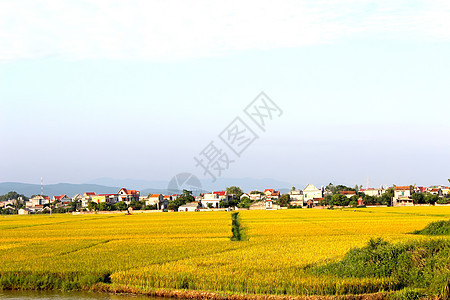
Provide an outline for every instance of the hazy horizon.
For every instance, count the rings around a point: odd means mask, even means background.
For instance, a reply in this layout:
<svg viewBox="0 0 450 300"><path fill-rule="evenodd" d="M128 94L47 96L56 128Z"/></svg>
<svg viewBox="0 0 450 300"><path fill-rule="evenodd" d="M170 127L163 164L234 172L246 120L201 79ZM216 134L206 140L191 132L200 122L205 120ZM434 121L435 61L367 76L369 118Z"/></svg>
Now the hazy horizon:
<svg viewBox="0 0 450 300"><path fill-rule="evenodd" d="M27 2L25 6L11 0L0 3L0 109L0 182L18 182L39 183L42 176L46 183L81 183L104 177L167 182L178 173L186 172L208 179L193 159L213 140L233 161L219 178L270 178L296 185L312 183L318 186L330 183L365 186L368 177L371 186L416 184L421 185L448 184L450 164L450 88L450 4L444 1L390 2L353 1L247 2L197 2L196 6L182 2L131 1L125 2L78 1L54 2ZM237 116L258 136L239 156L229 150L219 136ZM265 132L253 123L243 111L263 91L283 112L267 121Z"/></svg>

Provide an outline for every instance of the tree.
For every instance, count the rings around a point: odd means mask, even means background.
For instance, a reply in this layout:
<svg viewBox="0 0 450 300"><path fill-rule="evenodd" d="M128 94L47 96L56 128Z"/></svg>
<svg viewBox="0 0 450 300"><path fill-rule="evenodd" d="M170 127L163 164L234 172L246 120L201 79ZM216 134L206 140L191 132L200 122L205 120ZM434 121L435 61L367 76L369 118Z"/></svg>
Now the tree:
<svg viewBox="0 0 450 300"><path fill-rule="evenodd" d="M247 197L243 197L239 203L238 202L237 207L242 208L249 208L252 203L252 201Z"/></svg>
<svg viewBox="0 0 450 300"><path fill-rule="evenodd" d="M174 210L174 211L178 209L179 205L178 207L176 204L175 205L173 201L169 201L169 203L167 209L170 210Z"/></svg>
<svg viewBox="0 0 450 300"><path fill-rule="evenodd" d="M169 203L168 208L171 210L178 210L178 207L191 202L195 201L195 197L193 196L192 195L192 191L184 190L183 189L182 195L173 200L170 200Z"/></svg>
<svg viewBox="0 0 450 300"><path fill-rule="evenodd" d="M142 208L145 204L140 201L136 200L132 200L128 206L128 207L132 207L134 211L135 210L141 210Z"/></svg>
<svg viewBox="0 0 450 300"><path fill-rule="evenodd" d="M98 209L101 211L107 211L111 210L110 206L109 204L105 202L101 202L98 206Z"/></svg>
<svg viewBox="0 0 450 300"><path fill-rule="evenodd" d="M264 195L264 193L259 191L251 191L250 194L257 194Z"/></svg>
<svg viewBox="0 0 450 300"><path fill-rule="evenodd" d="M296 190L295 186L292 186L291 191L295 191Z"/></svg>
<svg viewBox="0 0 450 300"><path fill-rule="evenodd" d="M18 193L14 191L11 191L4 195L0 195L0 201L4 201L16 199L19 199L19 197L23 197L21 198L26 201L28 200L28 197L27 197L22 194L18 194Z"/></svg>
<svg viewBox="0 0 450 300"><path fill-rule="evenodd" d="M118 210L120 211L127 210L127 208L128 208L126 203L122 201L120 201L114 204L114 205L117 211Z"/></svg>
<svg viewBox="0 0 450 300"><path fill-rule="evenodd" d="M235 200L236 199L240 199L241 195L242 197L243 192L240 187L235 186L231 186L226 188L226 193L229 194L234 195Z"/></svg>
<svg viewBox="0 0 450 300"><path fill-rule="evenodd" d="M211 209L212 207L213 209L213 204L209 202L208 204L207 202L207 207Z"/></svg>
<svg viewBox="0 0 450 300"><path fill-rule="evenodd" d="M80 202L81 201L76 200L74 201L73 201L69 203L70 211L76 211L78 209Z"/></svg>
<svg viewBox="0 0 450 300"><path fill-rule="evenodd" d="M414 204L421 204L426 203L425 201L425 197L423 193L415 193L411 195L412 200L413 198Z"/></svg>
<svg viewBox="0 0 450 300"><path fill-rule="evenodd" d="M88 210L91 211L97 211L98 209L98 204L92 201L89 201L87 205Z"/></svg>
<svg viewBox="0 0 450 300"><path fill-rule="evenodd" d="M427 193L426 195L425 193L424 200L425 202L433 205L439 200L439 196L434 194Z"/></svg>
<svg viewBox="0 0 450 300"><path fill-rule="evenodd" d="M388 188L382 196L381 199L381 203L379 204L386 205L390 205L392 203L392 199L394 196L394 188L392 187L390 188Z"/></svg>
<svg viewBox="0 0 450 300"><path fill-rule="evenodd" d="M332 206L346 206L349 204L350 200L350 199L343 195L339 194L336 194L332 195L330 202L329 200L329 205Z"/></svg>
<svg viewBox="0 0 450 300"><path fill-rule="evenodd" d="M331 200L332 196L333 195L326 195L323 200L320 200L319 203L320 206L325 206L330 205Z"/></svg>
<svg viewBox="0 0 450 300"><path fill-rule="evenodd" d="M290 195L288 194L284 194L277 200L277 204L283 207L288 207L290 202Z"/></svg>
<svg viewBox="0 0 450 300"><path fill-rule="evenodd" d="M192 196L192 191L187 190L183 189L182 193L182 197L183 196L187 197Z"/></svg>

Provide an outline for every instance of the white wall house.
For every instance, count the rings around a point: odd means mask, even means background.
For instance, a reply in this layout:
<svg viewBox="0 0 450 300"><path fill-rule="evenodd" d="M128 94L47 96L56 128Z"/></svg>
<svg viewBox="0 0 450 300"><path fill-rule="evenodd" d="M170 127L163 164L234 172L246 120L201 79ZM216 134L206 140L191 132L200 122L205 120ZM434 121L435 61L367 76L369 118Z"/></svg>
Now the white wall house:
<svg viewBox="0 0 450 300"><path fill-rule="evenodd" d="M303 201L304 199L303 192L300 190L291 190L289 193L289 194L291 201Z"/></svg>
<svg viewBox="0 0 450 300"><path fill-rule="evenodd" d="M245 197L249 198L250 200L250 195L245 193L243 194L242 194L240 198L241 200Z"/></svg>
<svg viewBox="0 0 450 300"><path fill-rule="evenodd" d="M118 201L122 201L128 204L132 201L139 201L140 196L140 192L136 190L128 190L124 188L121 188L117 194L116 199Z"/></svg>
<svg viewBox="0 0 450 300"><path fill-rule="evenodd" d="M303 190L304 203L305 202L309 201L307 200L312 200L315 198L321 198L323 197L323 193L322 189L318 189L312 184L308 184Z"/></svg>
<svg viewBox="0 0 450 300"><path fill-rule="evenodd" d="M202 201L201 199L202 207L206 208L208 207L208 203L212 203L211 204L213 208L219 208L220 202L222 201L217 193L205 193L203 196L203 197Z"/></svg>
<svg viewBox="0 0 450 300"><path fill-rule="evenodd" d="M257 201L261 200L262 196L258 191L252 191L254 192L250 192L249 195L250 200L255 201Z"/></svg>
<svg viewBox="0 0 450 300"><path fill-rule="evenodd" d="M394 189L393 206L411 206L413 205L413 201L411 197L411 193L410 188L409 186L396 186Z"/></svg>
<svg viewBox="0 0 450 300"><path fill-rule="evenodd" d="M164 202L164 195L162 194L151 194L146 201L146 204L147 206L152 205L157 205L158 210L159 209L163 209L167 207L166 206ZM168 206L168 203L167 204Z"/></svg>
<svg viewBox="0 0 450 300"><path fill-rule="evenodd" d="M192 203L188 203L179 207L178 210L180 212L190 212L197 211L199 204L199 202L190 202Z"/></svg>
<svg viewBox="0 0 450 300"><path fill-rule="evenodd" d="M304 204L304 199L303 192L300 190L292 190L289 192L290 200L290 204L294 206L303 206Z"/></svg>
<svg viewBox="0 0 450 300"><path fill-rule="evenodd" d="M368 196L377 197L381 196L382 194L382 190L380 189L370 188L366 188L368 189L360 189L359 192L361 192Z"/></svg>

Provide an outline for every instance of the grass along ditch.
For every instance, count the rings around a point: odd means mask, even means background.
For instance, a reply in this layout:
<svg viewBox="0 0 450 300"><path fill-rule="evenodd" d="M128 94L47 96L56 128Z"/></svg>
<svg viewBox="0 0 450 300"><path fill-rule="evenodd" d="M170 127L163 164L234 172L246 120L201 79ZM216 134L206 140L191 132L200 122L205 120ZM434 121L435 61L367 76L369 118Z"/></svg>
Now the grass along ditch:
<svg viewBox="0 0 450 300"><path fill-rule="evenodd" d="M340 278L382 278L389 279L396 283L395 289L400 291L393 294L391 298L408 299L418 299L422 297L435 295L440 297L440 299L448 299L450 286L450 239L443 239L423 241L414 241L395 244L379 239L371 239L365 247L351 249L340 261L315 267L311 269L312 274L323 275L336 276Z"/></svg>

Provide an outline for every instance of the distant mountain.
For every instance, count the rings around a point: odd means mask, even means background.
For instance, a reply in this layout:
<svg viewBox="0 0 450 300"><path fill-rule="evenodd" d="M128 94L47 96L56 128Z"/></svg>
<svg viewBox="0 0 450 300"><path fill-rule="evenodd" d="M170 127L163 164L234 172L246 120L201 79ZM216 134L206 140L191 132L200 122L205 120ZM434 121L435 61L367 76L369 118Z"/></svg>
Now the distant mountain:
<svg viewBox="0 0 450 300"><path fill-rule="evenodd" d="M94 179L84 182L83 184L93 184L105 186L123 187L131 189L135 189L140 190L148 189L151 187L157 189L167 189L168 181L162 180L156 181L155 179L154 181L139 179L133 179L129 178L123 179L104 177L100 178Z"/></svg>
<svg viewBox="0 0 450 300"><path fill-rule="evenodd" d="M258 179L252 178L218 178L214 183L209 179L200 179L200 189L204 191L213 191L222 190L230 186L238 186L245 191L258 190L262 190L266 188L272 188L280 190L290 190L292 185L290 183L269 178ZM132 179L129 178L125 179L109 178L105 177L91 180L85 183L96 184L107 186L119 186L128 188L141 190L141 194L149 194L146 192L153 192L158 193L162 190L167 190L168 188L169 180L154 180Z"/></svg>
<svg viewBox="0 0 450 300"><path fill-rule="evenodd" d="M222 190L230 186L237 186L241 188L245 192L249 192L253 190L263 190L268 188L272 188L281 191L285 190L289 191L292 186L290 183L269 178L258 179L252 178L219 178L214 182L205 179L201 180L202 185L202 189L211 191L216 190Z"/></svg>
<svg viewBox="0 0 450 300"><path fill-rule="evenodd" d="M167 194L176 193L172 190L168 192L168 181L153 181L134 179L126 179L100 178L81 184L61 183L44 185L44 194L50 196L66 194L70 197L78 193L83 194L84 192L109 193L117 193L122 187L130 189L140 190L142 196L146 196L150 193L158 193ZM208 179L201 179L199 188L195 194L202 192L208 192L222 190L230 186L239 186L245 193L253 190L263 190L266 188L273 188L283 193L287 193L290 189L291 185L289 183L268 178L261 179L247 178L219 178L214 182ZM0 184L0 195L7 194L10 190L29 197L35 194L40 194L41 188L39 184L33 184L14 182L4 182ZM181 185L180 189L184 188Z"/></svg>
<svg viewBox="0 0 450 300"><path fill-rule="evenodd" d="M106 186L91 184L77 184L63 183L54 184L44 185L44 194L50 196L66 194L70 197L78 193L82 194L85 192L108 193L115 193L121 188L115 187ZM15 191L20 194L30 197L32 195L41 193L41 186L38 184L32 184L13 182L5 182L0 184L0 194L5 194L11 191Z"/></svg>

